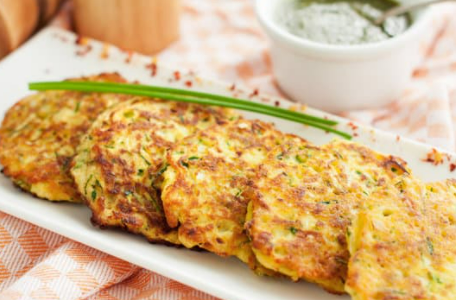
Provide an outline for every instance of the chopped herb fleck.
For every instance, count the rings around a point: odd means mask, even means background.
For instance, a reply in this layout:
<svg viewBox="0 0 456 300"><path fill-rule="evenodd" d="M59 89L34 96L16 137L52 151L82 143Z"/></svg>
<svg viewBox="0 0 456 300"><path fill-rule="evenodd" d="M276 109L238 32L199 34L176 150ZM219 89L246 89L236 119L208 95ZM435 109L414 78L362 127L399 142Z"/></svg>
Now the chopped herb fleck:
<svg viewBox="0 0 456 300"><path fill-rule="evenodd" d="M357 175L358 174L360 176L364 175L363 174L361 171L357 170L355 171Z"/></svg>
<svg viewBox="0 0 456 300"><path fill-rule="evenodd" d="M75 170L80 168L84 165L82 163L78 162L77 162L75 166L74 165L73 170Z"/></svg>
<svg viewBox="0 0 456 300"><path fill-rule="evenodd" d="M190 156L188 160L190 161L197 160L200 158L196 156L192 156L191 157Z"/></svg>
<svg viewBox="0 0 456 300"><path fill-rule="evenodd" d="M336 151L334 154L337 158L342 159L343 159L343 157L340 153Z"/></svg>
<svg viewBox="0 0 456 300"><path fill-rule="evenodd" d="M187 162L183 161L181 161L181 165L187 168L189 167L189 164Z"/></svg>
<svg viewBox="0 0 456 300"><path fill-rule="evenodd" d="M79 112L80 108L80 102L79 100L76 104L74 112L76 113Z"/></svg>
<svg viewBox="0 0 456 300"><path fill-rule="evenodd" d="M347 263L347 260L344 259L339 257L335 257L336 262L338 262L338 263L343 265L347 265L348 261Z"/></svg>
<svg viewBox="0 0 456 300"><path fill-rule="evenodd" d="M369 196L369 193L367 191L364 190L362 191L364 195L365 194L367 196Z"/></svg>
<svg viewBox="0 0 456 300"><path fill-rule="evenodd" d="M168 164L167 163L158 171L157 176L158 176L162 175L167 169L168 168Z"/></svg>
<svg viewBox="0 0 456 300"><path fill-rule="evenodd" d="M290 229L289 229L292 234L295 235L296 234L298 230L294 227L290 227Z"/></svg>
<svg viewBox="0 0 456 300"><path fill-rule="evenodd" d="M126 111L124 114L124 117L128 118L132 118L134 116L134 112L131 110L130 111Z"/></svg>
<svg viewBox="0 0 456 300"><path fill-rule="evenodd" d="M392 167L391 170L392 172L396 173L398 170L394 167Z"/></svg>
<svg viewBox="0 0 456 300"><path fill-rule="evenodd" d="M139 154L140 156L149 167L151 164L140 152Z"/></svg>
<svg viewBox="0 0 456 300"><path fill-rule="evenodd" d="M236 198L240 197L243 192L242 190L238 190L238 191L235 196Z"/></svg>
<svg viewBox="0 0 456 300"><path fill-rule="evenodd" d="M91 196L92 200L95 200L97 196L97 193L95 189L93 190L92 191Z"/></svg>
<svg viewBox="0 0 456 300"><path fill-rule="evenodd" d="M330 201L321 201L317 203L328 205L332 202Z"/></svg>
<svg viewBox="0 0 456 300"><path fill-rule="evenodd" d="M155 198L156 197L151 196L153 197L147 197L151 202L157 212L162 212L163 210L161 206L160 206L158 202Z"/></svg>
<svg viewBox="0 0 456 300"><path fill-rule="evenodd" d="M427 247L430 254L433 255L434 253L434 247L432 242L429 237L426 240L427 243Z"/></svg>
<svg viewBox="0 0 456 300"><path fill-rule="evenodd" d="M138 176L142 176L144 173L144 169L139 169L137 174Z"/></svg>
<svg viewBox="0 0 456 300"><path fill-rule="evenodd" d="M84 186L84 194L87 195L87 187L89 183L93 176L93 174L91 174L86 182Z"/></svg>
<svg viewBox="0 0 456 300"><path fill-rule="evenodd" d="M399 290L392 290L392 293L401 295L405 295L408 294L404 292Z"/></svg>
<svg viewBox="0 0 456 300"><path fill-rule="evenodd" d="M440 278L436 275L430 272L429 271L428 275L431 280L439 284L442 284L443 283Z"/></svg>
<svg viewBox="0 0 456 300"><path fill-rule="evenodd" d="M285 154L281 153L275 157L279 160L282 160L283 159L283 155Z"/></svg>
<svg viewBox="0 0 456 300"><path fill-rule="evenodd" d="M106 145L105 144L105 148L112 149L116 148L114 146L115 144L116 143L112 142L110 143Z"/></svg>
<svg viewBox="0 0 456 300"><path fill-rule="evenodd" d="M304 163L305 161L298 155L295 156L296 161L300 163Z"/></svg>
<svg viewBox="0 0 456 300"><path fill-rule="evenodd" d="M99 186L97 187L102 188L102 186L99 181L100 180L96 179L95 186Z"/></svg>

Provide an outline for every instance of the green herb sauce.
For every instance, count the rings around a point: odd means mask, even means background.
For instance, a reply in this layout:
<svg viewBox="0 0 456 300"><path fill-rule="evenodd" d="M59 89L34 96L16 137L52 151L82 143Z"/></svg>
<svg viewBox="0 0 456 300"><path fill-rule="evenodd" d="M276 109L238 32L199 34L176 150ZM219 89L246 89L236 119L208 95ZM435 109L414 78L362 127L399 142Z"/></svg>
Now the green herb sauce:
<svg viewBox="0 0 456 300"><path fill-rule="evenodd" d="M398 35L404 32L411 25L411 19L408 14L400 16L388 18L382 25L378 26L374 24L374 20L378 17L385 11L397 5L396 1L388 0L289 0L283 7L278 15L278 21L286 30L295 35L313 41L327 44L342 45L351 45L371 43L382 41Z"/></svg>

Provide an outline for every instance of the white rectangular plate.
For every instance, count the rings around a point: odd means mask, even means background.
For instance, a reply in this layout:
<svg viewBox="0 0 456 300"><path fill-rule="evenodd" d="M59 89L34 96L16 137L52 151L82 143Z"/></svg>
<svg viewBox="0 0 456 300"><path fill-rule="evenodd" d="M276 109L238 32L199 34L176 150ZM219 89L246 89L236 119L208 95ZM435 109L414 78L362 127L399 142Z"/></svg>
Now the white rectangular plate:
<svg viewBox="0 0 456 300"><path fill-rule="evenodd" d="M140 237L113 230L100 230L91 226L89 221L90 211L81 205L52 203L34 198L16 189L6 177L0 175L0 210L52 231L90 246L223 299L234 300L271 300L275 299L302 300L318 299L323 300L348 299L348 296L333 296L313 285L304 282L294 283L284 280L257 277L245 266L235 259L224 259L209 253L201 253L150 244ZM180 80L175 79L175 70L159 65L155 76L151 75L151 69L145 66L153 62L151 58L135 55L127 62L128 54L112 47L108 49L98 42L90 41L90 47L75 44L76 36L69 32L54 28L48 28L40 33L29 42L0 63L0 88L1 92L0 113L2 117L9 107L28 93L27 83L35 81L58 80L103 72L117 71L130 80L138 80L145 83L185 87L188 81L192 82L192 88L215 93L232 95L233 83L226 84L199 78L190 72L180 71ZM355 140L365 144L381 152L396 155L406 160L417 176L426 181L432 181L456 177L450 170L451 163L455 161L455 156L448 153L442 163L437 166L424 161L431 147L361 126L354 130L354 125L345 120L330 116L341 121L340 129L356 134ZM310 141L319 144L329 141L335 136L302 125L260 115L246 114L246 116L274 122L280 130L301 135ZM235 94L244 98L250 97L254 100L270 102L286 108L293 104L287 100L272 98L261 95L252 97L252 90L235 88ZM308 108L307 113L323 116L323 113Z"/></svg>

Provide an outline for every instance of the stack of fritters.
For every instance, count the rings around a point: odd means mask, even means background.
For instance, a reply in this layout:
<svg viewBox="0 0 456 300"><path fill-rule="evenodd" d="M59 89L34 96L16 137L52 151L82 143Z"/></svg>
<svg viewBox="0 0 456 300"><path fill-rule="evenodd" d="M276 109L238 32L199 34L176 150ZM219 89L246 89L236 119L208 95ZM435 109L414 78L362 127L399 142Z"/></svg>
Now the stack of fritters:
<svg viewBox="0 0 456 300"><path fill-rule="evenodd" d="M167 156L167 168L163 175L162 191L161 196L168 224L173 228L178 228L178 238L183 245L189 248L197 246L222 256L236 256L259 273L269 273L264 268L259 267L253 254L249 240L244 229L245 219L249 200L246 194L253 183L251 179L256 168L263 163L269 152L286 140L299 138L279 132L272 125L257 121L241 120L210 128L185 139L170 149Z"/></svg>
<svg viewBox="0 0 456 300"><path fill-rule="evenodd" d="M320 148L298 140L295 140L275 148L257 171L254 179L255 187L251 195L251 207L246 226L257 258L266 267L289 276L294 280L303 279L317 283L329 291L343 294L349 257L346 238L347 229L360 204L368 198L372 190L381 185L386 185L400 172L404 172L405 168L394 158L381 155L365 147L351 143L336 141Z"/></svg>
<svg viewBox="0 0 456 300"><path fill-rule="evenodd" d="M71 172L75 180L78 189L93 213L92 222L103 227L120 227L145 236L152 242L164 242L179 244L176 231L168 226L164 217L163 208L155 188L155 180L166 168L164 161L166 151L175 143L199 130L203 130L212 125L224 123L238 116L227 109L217 108L145 98L137 98L118 105L100 115L78 148L78 154L73 161Z"/></svg>
<svg viewBox="0 0 456 300"><path fill-rule="evenodd" d="M301 279L316 283L332 293L349 293L356 300L454 299L456 294L456 181L425 184L413 176L403 160L380 154L359 144L337 140L322 146L316 146L299 137L279 132L273 125L256 120L246 120L228 109L124 95L51 91L33 95L19 102L7 113L0 132L0 161L4 167L4 172L15 184L41 198L57 201L83 202L93 211L92 222L100 227L118 227L146 237L149 241L202 249L224 256L236 256L259 274L288 277L296 281ZM87 79L104 81L125 82L118 74L105 74Z"/></svg>

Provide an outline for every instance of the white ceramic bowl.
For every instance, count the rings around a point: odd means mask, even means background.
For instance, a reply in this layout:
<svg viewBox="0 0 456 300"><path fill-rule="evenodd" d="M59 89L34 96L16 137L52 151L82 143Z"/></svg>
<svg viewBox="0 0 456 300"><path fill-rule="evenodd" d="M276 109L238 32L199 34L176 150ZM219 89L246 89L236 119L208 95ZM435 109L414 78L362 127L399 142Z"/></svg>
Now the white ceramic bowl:
<svg viewBox="0 0 456 300"><path fill-rule="evenodd" d="M298 37L288 32L279 25L276 18L278 9L284 4L284 0L256 0L256 8L257 16L264 29L271 41L271 53L275 77L282 90L292 99L305 103L310 106L332 112L379 107L396 100L410 79L414 69L420 61L419 46L420 41L430 22L429 9L418 11L412 15L413 22L410 28L403 33L393 38L380 42L361 45L340 46L318 43Z"/></svg>

